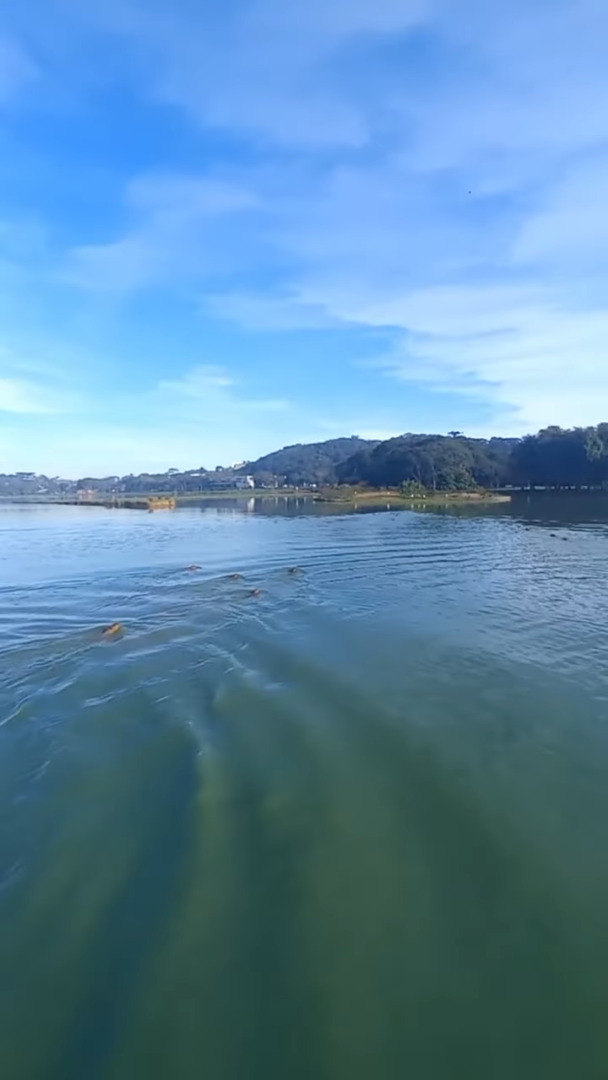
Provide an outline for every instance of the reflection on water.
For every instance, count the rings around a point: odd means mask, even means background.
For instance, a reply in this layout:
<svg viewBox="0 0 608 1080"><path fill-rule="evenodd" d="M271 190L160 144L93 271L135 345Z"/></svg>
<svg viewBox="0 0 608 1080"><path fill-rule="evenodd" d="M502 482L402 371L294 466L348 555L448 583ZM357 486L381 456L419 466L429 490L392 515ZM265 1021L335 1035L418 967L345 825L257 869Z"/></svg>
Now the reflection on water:
<svg viewBox="0 0 608 1080"><path fill-rule="evenodd" d="M75 508L0 509L0 1073L11 1080L105 1080L343 1078L605 1078L608 1068L604 1011L608 932L607 776L608 518L600 503L539 502L445 512L353 514L245 499L162 515ZM99 629L115 621L125 624L123 638L104 641Z"/></svg>
<svg viewBox="0 0 608 1080"><path fill-rule="evenodd" d="M296 496L279 494L245 498L232 496L192 499L188 507L208 512L254 513L273 517L310 515L314 516L360 514L413 509L417 513L440 514L467 517L506 517L537 525L556 523L571 527L579 523L584 526L594 523L608 524L608 494L546 493L538 492L514 492L509 503L447 502L439 505L417 502L410 505L400 502L378 506L364 503L322 502L309 495Z"/></svg>

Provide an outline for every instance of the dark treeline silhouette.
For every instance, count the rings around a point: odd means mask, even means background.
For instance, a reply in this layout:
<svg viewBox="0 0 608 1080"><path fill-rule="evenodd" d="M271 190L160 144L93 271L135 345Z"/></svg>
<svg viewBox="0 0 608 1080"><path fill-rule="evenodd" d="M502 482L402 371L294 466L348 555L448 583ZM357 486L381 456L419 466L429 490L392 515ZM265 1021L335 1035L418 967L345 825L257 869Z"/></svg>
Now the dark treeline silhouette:
<svg viewBox="0 0 608 1080"><path fill-rule="evenodd" d="M376 487L414 484L429 490L465 490L477 487L496 488L507 486L553 488L557 489L608 486L608 423L595 427L568 429L551 427L521 439L469 439L456 432L449 436L427 435L405 435L362 450L338 468L338 478L342 483L365 483Z"/></svg>
<svg viewBox="0 0 608 1080"><path fill-rule="evenodd" d="M254 476L258 485L276 483L300 486L342 484L364 484L374 487L395 487L413 485L429 490L465 490L479 488L524 487L571 488L608 486L608 422L594 427L564 429L553 426L521 439L511 438L473 439L455 431L445 435L409 433L380 443L354 438L288 447L246 465L246 471Z"/></svg>
<svg viewBox="0 0 608 1080"><path fill-rule="evenodd" d="M182 494L242 486L243 479L252 475L257 487L306 487L345 484L368 485L372 487L405 487L439 491L512 486L557 489L608 488L608 422L594 427L567 429L552 426L518 440L505 438L473 439L455 431L448 435L407 434L381 442L361 439L356 436L319 443L294 445L231 469L168 470L163 473L63 480L27 473L0 475L0 495L58 496L87 491L126 493L168 492Z"/></svg>
<svg viewBox="0 0 608 1080"><path fill-rule="evenodd" d="M517 442L512 452L509 464L510 482L519 486L542 486L552 488L608 487L608 423L602 423L595 427L564 429L552 425L533 436L527 436Z"/></svg>
<svg viewBox="0 0 608 1080"><path fill-rule="evenodd" d="M248 463L242 469L252 475L258 484L273 483L277 480L289 486L330 485L336 484L339 479L339 467L359 452L364 452L378 446L378 441L364 440L355 435L348 438L340 438L318 443L292 445L264 456L254 462Z"/></svg>
<svg viewBox="0 0 608 1080"><path fill-rule="evenodd" d="M348 483L365 483L375 487L394 487L406 484L414 484L427 490L465 490L477 487L496 488L509 482L509 459L517 440L501 439L482 440L465 438L456 433L452 436L428 435L405 435L381 443L377 446L361 450L338 468L338 481Z"/></svg>

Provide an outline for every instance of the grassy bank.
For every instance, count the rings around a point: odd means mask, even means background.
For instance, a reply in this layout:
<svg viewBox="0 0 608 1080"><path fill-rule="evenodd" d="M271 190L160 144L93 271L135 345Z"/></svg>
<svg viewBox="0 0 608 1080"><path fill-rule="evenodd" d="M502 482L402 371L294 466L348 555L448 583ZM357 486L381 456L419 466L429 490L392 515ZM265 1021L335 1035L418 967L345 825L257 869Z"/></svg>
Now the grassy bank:
<svg viewBox="0 0 608 1080"><path fill-rule="evenodd" d="M325 489L314 496L316 501L361 506L380 506L393 505L401 507L407 506L461 504L507 503L511 501L511 495L482 491L469 492L465 491L419 492L406 494L396 489L371 490L342 486Z"/></svg>
<svg viewBox="0 0 608 1080"><path fill-rule="evenodd" d="M429 505L505 503L511 501L511 495L483 491L427 492L405 493L397 489L364 489L342 485L318 490L300 488L260 489L186 493L173 496L155 492L133 494L109 495L100 494L91 498L81 499L70 496L26 496L2 497L2 501L24 504L61 505L159 511L183 507L199 503L232 500L246 501L252 498L275 501L289 498L310 499L314 502L348 506L409 507Z"/></svg>

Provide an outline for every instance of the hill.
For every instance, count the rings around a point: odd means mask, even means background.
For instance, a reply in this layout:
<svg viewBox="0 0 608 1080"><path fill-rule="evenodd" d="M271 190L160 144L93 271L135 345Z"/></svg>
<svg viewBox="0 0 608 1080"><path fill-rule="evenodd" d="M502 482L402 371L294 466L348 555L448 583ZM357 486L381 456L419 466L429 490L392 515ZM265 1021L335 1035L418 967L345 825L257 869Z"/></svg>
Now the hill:
<svg viewBox="0 0 608 1080"><path fill-rule="evenodd" d="M328 485L337 483L339 466L357 454L373 450L379 442L362 439L356 436L347 438L340 438L312 444L297 444L285 447L246 464L240 471L254 477L257 484L270 483L276 478L291 486Z"/></svg>
<svg viewBox="0 0 608 1080"><path fill-rule="evenodd" d="M455 432L452 436L408 434L385 441L375 446L362 448L336 469L338 482L365 483L375 487L392 487L407 483L414 483L431 490L466 490L476 486L496 487L508 481L510 457L518 439L469 439Z"/></svg>

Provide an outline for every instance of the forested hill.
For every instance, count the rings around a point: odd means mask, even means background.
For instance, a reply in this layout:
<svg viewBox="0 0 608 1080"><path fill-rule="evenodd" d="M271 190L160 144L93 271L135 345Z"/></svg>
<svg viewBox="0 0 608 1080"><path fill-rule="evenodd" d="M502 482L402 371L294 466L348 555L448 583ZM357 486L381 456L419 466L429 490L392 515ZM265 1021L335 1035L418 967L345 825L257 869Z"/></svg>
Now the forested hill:
<svg viewBox="0 0 608 1080"><path fill-rule="evenodd" d="M432 490L463 490L475 487L497 487L509 482L511 454L519 441L515 439L468 439L455 432L452 436L430 435L405 435L382 442L374 447L364 447L337 468L338 482L366 483L372 486L398 486L404 483L413 483Z"/></svg>
<svg viewBox="0 0 608 1080"><path fill-rule="evenodd" d="M353 436L349 438L340 438L318 443L292 445L264 456L254 462L247 463L242 471L253 476L258 483L270 482L277 478L289 485L334 485L338 479L337 469L340 465L359 452L373 450L379 443Z"/></svg>
<svg viewBox="0 0 608 1080"><path fill-rule="evenodd" d="M407 434L381 442L368 441L354 437L313 444L290 446L246 465L244 471L253 474L259 484L278 482L292 485L367 484L373 487L395 487L409 483L432 490L465 490L477 487L494 488L503 486L561 488L608 487L608 422L594 426L567 429L551 426L522 438L468 438L456 431L447 435L427 434Z"/></svg>
<svg viewBox="0 0 608 1080"><path fill-rule="evenodd" d="M608 422L594 427L563 429L554 425L521 439L492 438L488 440L467 438L455 432L448 436L432 435L406 435L388 440L373 447L363 447L337 468L338 483L365 483L375 487L411 484L434 490L460 490L478 487L499 487L503 485L555 488L608 487Z"/></svg>

